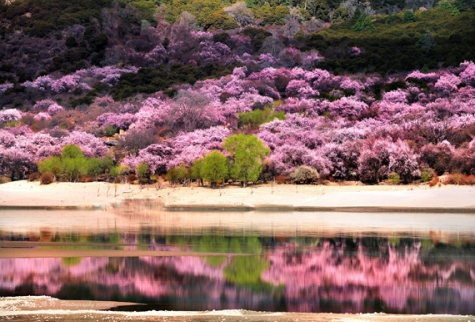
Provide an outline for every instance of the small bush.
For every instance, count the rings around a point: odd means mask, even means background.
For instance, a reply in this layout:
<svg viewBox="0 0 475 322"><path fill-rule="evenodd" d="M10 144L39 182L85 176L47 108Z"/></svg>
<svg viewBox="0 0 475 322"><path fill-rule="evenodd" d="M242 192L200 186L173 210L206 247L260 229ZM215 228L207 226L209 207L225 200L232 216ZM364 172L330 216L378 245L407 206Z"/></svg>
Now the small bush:
<svg viewBox="0 0 475 322"><path fill-rule="evenodd" d="M110 137L114 136L114 134L118 133L118 129L114 126L110 125L106 127L105 127L104 131L104 135Z"/></svg>
<svg viewBox="0 0 475 322"><path fill-rule="evenodd" d="M317 182L319 178L319 175L317 171L311 167L302 165L298 167L295 171L290 174L290 178L296 183L307 184Z"/></svg>
<svg viewBox="0 0 475 322"><path fill-rule="evenodd" d="M275 178L275 182L278 184L286 184L290 183L290 178L288 176L282 175L277 175Z"/></svg>
<svg viewBox="0 0 475 322"><path fill-rule="evenodd" d="M93 181L91 177L83 175L83 176L80 177L78 181L84 183L91 182Z"/></svg>
<svg viewBox="0 0 475 322"><path fill-rule="evenodd" d="M28 181L33 182L31 181L36 181L40 179L40 174L37 172L33 172L35 173L31 173L28 177Z"/></svg>
<svg viewBox="0 0 475 322"><path fill-rule="evenodd" d="M408 11L405 12L403 18L403 22L405 23L416 22L416 18L413 12L408 10Z"/></svg>
<svg viewBox="0 0 475 322"><path fill-rule="evenodd" d="M434 173L431 181L429 182L429 186L432 187L438 184L439 182L440 184L440 180L437 174L438 173Z"/></svg>
<svg viewBox="0 0 475 322"><path fill-rule="evenodd" d="M453 184L460 185L462 182L462 176L464 176L460 173L456 173L448 175L444 183L447 184Z"/></svg>
<svg viewBox="0 0 475 322"><path fill-rule="evenodd" d="M0 184L2 184L6 183L11 182L11 178L8 178L10 177L0 175Z"/></svg>
<svg viewBox="0 0 475 322"><path fill-rule="evenodd" d="M126 178L126 179L129 184L133 184L134 182L137 178L135 174L128 174Z"/></svg>
<svg viewBox="0 0 475 322"><path fill-rule="evenodd" d="M421 170L421 178L422 182L427 182L431 180L433 178L434 172L432 169L428 168Z"/></svg>
<svg viewBox="0 0 475 322"><path fill-rule="evenodd" d="M50 184L54 182L54 178L53 174L49 173L50 172L46 172L42 174L40 178L40 184L42 185L46 185Z"/></svg>
<svg viewBox="0 0 475 322"><path fill-rule="evenodd" d="M475 175L470 175L466 176L463 176L462 179L462 184L467 185L474 185L475 183Z"/></svg>
<svg viewBox="0 0 475 322"><path fill-rule="evenodd" d="M400 178L399 174L395 173L392 173L388 175L388 181L392 184L396 185L400 183Z"/></svg>
<svg viewBox="0 0 475 322"><path fill-rule="evenodd" d="M455 173L455 174L448 175L445 181L444 180L444 184L448 184L465 185L471 185L475 184L475 175L464 175L459 173Z"/></svg>

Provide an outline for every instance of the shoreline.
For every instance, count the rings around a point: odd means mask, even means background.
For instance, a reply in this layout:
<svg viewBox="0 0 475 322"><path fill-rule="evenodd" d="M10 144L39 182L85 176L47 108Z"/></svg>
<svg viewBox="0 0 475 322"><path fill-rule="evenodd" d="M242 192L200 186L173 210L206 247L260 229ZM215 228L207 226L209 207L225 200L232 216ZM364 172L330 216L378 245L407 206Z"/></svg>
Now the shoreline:
<svg viewBox="0 0 475 322"><path fill-rule="evenodd" d="M0 210L105 210L116 209L132 200L145 200L154 208L171 212L183 212L231 211L244 212L252 211L267 212L383 212L454 213L475 213L475 187L447 185L429 188L427 184L411 185L372 185L340 184L318 185L278 185L268 184L243 188L235 186L227 186L220 189L213 189L205 187L167 187L145 186L122 184L116 185L103 182L79 183L55 183L48 185L40 185L39 182L16 181L0 185Z"/></svg>
<svg viewBox="0 0 475 322"><path fill-rule="evenodd" d="M20 296L18 297L0 297L0 317L15 321L92 321L161 321L176 322L181 321L196 322L200 321L219 322L225 321L230 322L245 321L256 322L312 321L333 322L356 322L360 321L373 322L379 321L398 322L419 321L423 322L468 321L474 320L475 316L471 315L425 314L410 314L406 315L381 313L358 313L354 314L330 313L262 312L237 309L202 311L179 311L153 310L144 311L140 309L141 303L114 302L110 301L62 300L47 296ZM128 311L119 311L121 306Z"/></svg>

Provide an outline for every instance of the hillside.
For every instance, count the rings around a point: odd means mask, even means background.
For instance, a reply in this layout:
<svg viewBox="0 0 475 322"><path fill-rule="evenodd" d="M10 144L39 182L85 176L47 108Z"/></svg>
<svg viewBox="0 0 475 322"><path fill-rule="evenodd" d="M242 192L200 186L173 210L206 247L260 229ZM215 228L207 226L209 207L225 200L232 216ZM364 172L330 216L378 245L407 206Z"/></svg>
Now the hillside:
<svg viewBox="0 0 475 322"><path fill-rule="evenodd" d="M18 1L0 5L2 42L0 50L0 174L13 179L24 178L36 172L51 172L60 180L120 179L135 174L145 182L158 181L158 175L166 174L169 181L180 182L202 178L196 162L215 149L224 153L228 169L219 181L229 178L237 179L237 156L221 143L238 132L257 136L267 149L265 161L259 168L259 180L311 182L317 180L359 180L366 183L429 181L438 182L437 176L449 171L451 183L471 183L475 181L474 104L475 79L473 11L457 2L443 2L431 10L406 11L408 6L399 4L399 14L369 15L368 4L352 6L354 12L336 19L343 4L328 4L330 19L317 19L318 11L309 12L309 3L225 4L218 1L176 1L157 3L150 1L85 1L75 5L64 1ZM64 147L71 144L79 146L82 151L73 172L66 173ZM317 177L298 179L297 171L311 171L318 171ZM388 8L379 3L379 11Z"/></svg>

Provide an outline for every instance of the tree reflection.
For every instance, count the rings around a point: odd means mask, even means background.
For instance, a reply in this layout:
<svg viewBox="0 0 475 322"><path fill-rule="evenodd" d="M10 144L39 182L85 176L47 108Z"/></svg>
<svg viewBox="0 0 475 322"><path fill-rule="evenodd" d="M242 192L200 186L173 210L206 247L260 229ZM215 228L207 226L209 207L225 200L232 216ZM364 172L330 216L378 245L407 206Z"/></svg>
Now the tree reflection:
<svg viewBox="0 0 475 322"><path fill-rule="evenodd" d="M347 236L330 238L320 237L271 239L254 236L226 236L221 232L200 236L177 236L161 237L145 229L135 234L113 232L108 235L92 235L70 234L57 237L61 240L77 240L73 245L66 244L55 246L64 249L78 249L101 246L83 244L83 240L102 240L107 244L114 240L117 244L142 245L148 249L175 252L181 250L189 252L189 256L110 258L106 257L61 258L0 258L0 296L17 294L65 296L71 294L69 298L112 300L132 300L161 305L161 308L189 310L221 309L286 310L299 312L367 312L472 314L475 310L475 247L467 244L459 246L404 237L381 238L373 237L358 238ZM218 254L216 256L199 256L202 252Z"/></svg>

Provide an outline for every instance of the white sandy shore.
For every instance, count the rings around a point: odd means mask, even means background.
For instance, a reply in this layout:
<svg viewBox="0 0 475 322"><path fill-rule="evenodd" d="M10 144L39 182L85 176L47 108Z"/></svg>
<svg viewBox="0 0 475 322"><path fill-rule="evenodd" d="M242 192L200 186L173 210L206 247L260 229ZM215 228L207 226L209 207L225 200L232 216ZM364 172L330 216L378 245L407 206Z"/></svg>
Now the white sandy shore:
<svg viewBox="0 0 475 322"><path fill-rule="evenodd" d="M78 301L60 300L46 296L25 296L23 297L8 297L0 298L0 320L27 321L117 321L155 321L182 322L186 321L193 322L203 321L214 322L236 322L240 321L259 322L307 321L346 322L366 321L371 322L407 322L412 321L429 322L445 322L460 321L469 322L474 320L475 316L433 315L395 315L378 313L370 314L344 314L260 312L241 310L201 311L188 312L184 311L161 311L127 312L96 311L110 308L119 305L125 305L133 303L126 303L91 301Z"/></svg>
<svg viewBox="0 0 475 322"><path fill-rule="evenodd" d="M212 189L204 187L181 187L173 188L167 187L158 189L154 186L145 186L122 184L116 185L102 182L82 183L56 183L49 185L41 185L37 182L17 181L0 185L0 208L17 207L77 207L106 208L127 199L152 199L163 204L170 209L181 209L218 207L219 208L272 208L272 210L289 210L293 208L315 208L319 210L338 208L373 208L381 210L394 208L415 211L422 209L459 210L463 212L475 212L475 187L447 185L430 188L426 185L311 185L307 186L285 185L262 185L245 188L230 186L220 189Z"/></svg>

